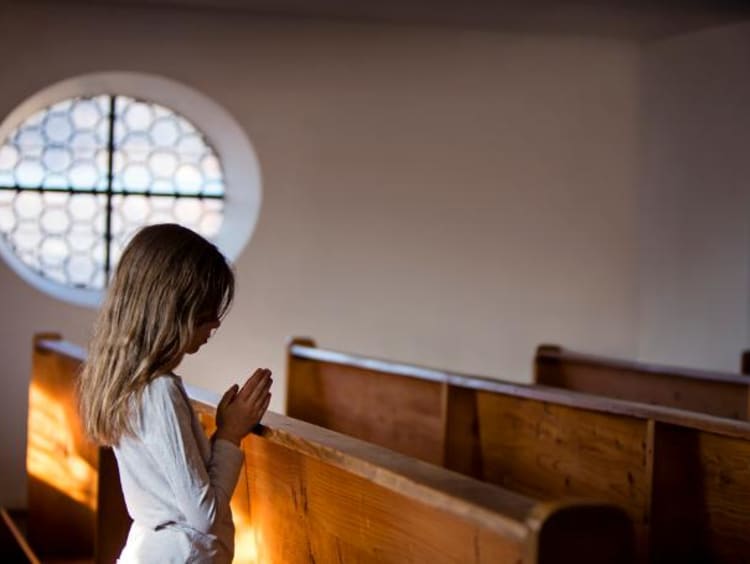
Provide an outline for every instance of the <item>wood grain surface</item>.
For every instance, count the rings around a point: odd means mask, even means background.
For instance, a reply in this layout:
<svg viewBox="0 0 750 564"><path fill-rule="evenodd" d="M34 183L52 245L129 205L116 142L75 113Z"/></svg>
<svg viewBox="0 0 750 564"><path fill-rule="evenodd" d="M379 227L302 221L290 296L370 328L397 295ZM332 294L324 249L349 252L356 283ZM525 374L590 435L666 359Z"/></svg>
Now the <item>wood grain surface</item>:
<svg viewBox="0 0 750 564"><path fill-rule="evenodd" d="M631 562L633 548L632 525L625 512L608 504L571 501L549 503L482 482L399 453L289 417L268 413L256 431L242 442L246 463L232 500L236 526L237 562L364 562L486 563ZM97 491L93 512L111 516L94 530L97 546L112 546L123 534L127 519L113 514L124 509L104 493L120 488L115 465L91 452ZM53 372L61 383L60 394L74 386L81 352L57 341L40 341L35 344L35 355L61 358L60 362L38 363L40 372ZM208 434L214 429L215 401L205 400L212 395L189 389L195 409ZM581 530L595 531L598 539L590 542L585 551L580 550Z"/></svg>
<svg viewBox="0 0 750 564"><path fill-rule="evenodd" d="M440 402L442 417L443 464L447 467L530 496L553 500L580 496L608 501L625 509L635 524L640 559L655 562L750 562L750 547L743 532L750 527L750 465L750 423L686 410L608 398L546 386L520 385L333 351L312 349L309 344L300 343L290 348L290 355L303 357L309 363L336 364L338 380L347 379L349 371L356 371L358 381L366 378L368 373L382 385L395 386L387 395L399 396L398 387L414 380L444 387ZM333 407L316 397L316 409L322 412ZM700 374L691 373L688 381L700 383ZM401 372L400 380L379 378L385 373L396 377ZM727 383L717 375L708 382ZM335 409L347 409L345 404L336 404ZM731 386L742 384L729 377Z"/></svg>
<svg viewBox="0 0 750 564"><path fill-rule="evenodd" d="M535 360L535 381L540 384L627 400L684 409L717 416L743 420L748 420L748 399L750 395L750 380L742 375L647 364L582 354L567 350L556 346L546 345L538 348Z"/></svg>

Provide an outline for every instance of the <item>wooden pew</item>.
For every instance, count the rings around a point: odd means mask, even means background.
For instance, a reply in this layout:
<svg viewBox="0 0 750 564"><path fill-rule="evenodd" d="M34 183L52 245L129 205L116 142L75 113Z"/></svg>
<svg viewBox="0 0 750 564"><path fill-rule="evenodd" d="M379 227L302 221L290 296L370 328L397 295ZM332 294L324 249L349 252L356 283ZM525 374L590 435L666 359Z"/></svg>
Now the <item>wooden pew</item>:
<svg viewBox="0 0 750 564"><path fill-rule="evenodd" d="M42 560L75 560L109 564L114 562L124 541L129 522L121 493L114 455L110 448L100 448L85 436L78 413L75 386L78 370L85 356L84 349L62 340L58 334L45 333L36 335L33 342L32 371L30 382L27 445L28 496L27 538L30 545ZM118 481L118 488L99 488L100 473Z"/></svg>
<svg viewBox="0 0 750 564"><path fill-rule="evenodd" d="M747 421L750 417L750 379L740 374L713 372L641 363L578 353L553 345L540 345L535 356L535 381L540 384L627 400L666 406Z"/></svg>
<svg viewBox="0 0 750 564"><path fill-rule="evenodd" d="M750 350L746 350L742 352L740 362L740 370L741 374L746 375L750 375Z"/></svg>
<svg viewBox="0 0 750 564"><path fill-rule="evenodd" d="M310 562L589 562L632 562L632 530L625 513L606 504L571 502L548 504L479 482L383 448L288 417L270 413L264 419L264 428L244 441L248 486L244 512L256 538L262 538L265 551L256 553L259 561ZM213 421L216 398L209 404L194 402L197 410ZM594 546L587 526L594 526Z"/></svg>
<svg viewBox="0 0 750 564"><path fill-rule="evenodd" d="M21 516L16 511L14 516L11 511L4 508L0 508L0 561L15 564L40 564L40 561L29 545L22 530L20 523L22 516L25 520L25 515Z"/></svg>
<svg viewBox="0 0 750 564"><path fill-rule="evenodd" d="M548 503L495 487L371 444L280 415L268 413L258 431L242 442L247 460L232 502L237 528L237 562L436 562L508 562L521 563L550 562L632 562L632 525L623 510L603 503L571 501ZM81 351L57 341L36 340L35 354L44 355L46 367L54 368L56 382L66 373L70 385L75 379ZM122 507L107 508L107 494L121 488L115 472L101 472L96 472L97 514L122 512ZM207 432L212 430L218 396L188 386L190 396ZM122 517L111 522L97 518L101 526L95 530L97 546L108 544L110 535L122 539ZM40 362L34 375L46 381Z"/></svg>
<svg viewBox="0 0 750 564"><path fill-rule="evenodd" d="M308 338L290 342L288 361L288 414L407 453L524 494L554 499L577 495L606 500L626 509L636 525L640 559L655 562L750 562L750 537L744 533L750 526L750 424L678 410L604 398L542 386L517 385L315 348Z"/></svg>

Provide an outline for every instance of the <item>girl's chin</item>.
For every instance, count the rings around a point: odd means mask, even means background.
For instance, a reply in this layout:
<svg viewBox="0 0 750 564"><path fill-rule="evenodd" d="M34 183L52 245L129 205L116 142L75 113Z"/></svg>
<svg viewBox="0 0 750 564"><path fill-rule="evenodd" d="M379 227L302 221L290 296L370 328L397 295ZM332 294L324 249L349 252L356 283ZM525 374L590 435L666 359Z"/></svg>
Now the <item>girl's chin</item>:
<svg viewBox="0 0 750 564"><path fill-rule="evenodd" d="M201 342L192 345L185 350L185 354L193 354L197 352L204 345L208 342L208 337Z"/></svg>

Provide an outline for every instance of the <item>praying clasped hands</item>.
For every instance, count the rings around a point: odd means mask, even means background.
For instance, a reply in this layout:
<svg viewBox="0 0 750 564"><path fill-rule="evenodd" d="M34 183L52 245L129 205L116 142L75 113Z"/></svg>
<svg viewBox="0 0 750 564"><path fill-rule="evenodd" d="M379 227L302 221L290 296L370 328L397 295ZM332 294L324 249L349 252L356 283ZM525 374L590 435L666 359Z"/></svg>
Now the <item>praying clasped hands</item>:
<svg viewBox="0 0 750 564"><path fill-rule="evenodd" d="M258 424L269 405L271 397L270 388L273 382L270 369L259 368L254 373L244 384L241 388L236 384L229 388L224 394L217 408L216 422L217 428L215 439L224 439L238 445L245 436Z"/></svg>

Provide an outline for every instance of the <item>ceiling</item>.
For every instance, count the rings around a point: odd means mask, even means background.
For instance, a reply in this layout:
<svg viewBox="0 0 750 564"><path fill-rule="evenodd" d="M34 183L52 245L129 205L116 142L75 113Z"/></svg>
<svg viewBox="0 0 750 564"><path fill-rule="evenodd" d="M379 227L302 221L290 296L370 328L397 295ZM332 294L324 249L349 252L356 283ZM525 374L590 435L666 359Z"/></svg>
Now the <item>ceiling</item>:
<svg viewBox="0 0 750 564"><path fill-rule="evenodd" d="M590 35L643 40L656 39L712 27L750 20L750 0L78 0L90 3L159 6L176 6L217 11L239 11L258 14L299 17L314 17L424 25L433 25L516 32L541 32Z"/></svg>

